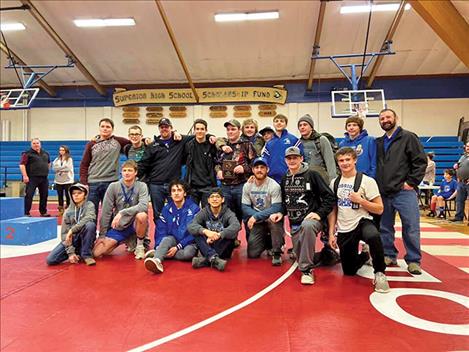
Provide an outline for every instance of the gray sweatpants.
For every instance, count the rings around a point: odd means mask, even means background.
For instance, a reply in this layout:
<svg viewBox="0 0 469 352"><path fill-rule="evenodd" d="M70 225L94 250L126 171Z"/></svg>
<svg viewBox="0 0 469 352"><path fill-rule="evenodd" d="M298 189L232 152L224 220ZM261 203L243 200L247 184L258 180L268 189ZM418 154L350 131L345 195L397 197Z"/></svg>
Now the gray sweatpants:
<svg viewBox="0 0 469 352"><path fill-rule="evenodd" d="M154 257L159 259L162 263L166 254L170 248L174 247L178 244L176 239L172 236L168 236L163 238L159 245L156 248ZM171 259L174 259L184 261L190 261L196 255L197 249L196 244L190 244L183 248L184 249L179 249L176 253Z"/></svg>
<svg viewBox="0 0 469 352"><path fill-rule="evenodd" d="M312 220L304 219L301 225L294 233L292 231L293 250L296 255L298 263L298 268L301 272L312 270L314 265L313 261L315 250L315 246L316 236L318 232L322 230L322 223L316 220Z"/></svg>
<svg viewBox="0 0 469 352"><path fill-rule="evenodd" d="M267 237L270 233L272 245L272 249L275 254L281 254L282 252L281 248L284 244L284 232L283 221L278 222L274 223L268 219L268 220L259 223L255 223L249 235L247 252L249 258L255 258L259 257L266 248L266 243Z"/></svg>

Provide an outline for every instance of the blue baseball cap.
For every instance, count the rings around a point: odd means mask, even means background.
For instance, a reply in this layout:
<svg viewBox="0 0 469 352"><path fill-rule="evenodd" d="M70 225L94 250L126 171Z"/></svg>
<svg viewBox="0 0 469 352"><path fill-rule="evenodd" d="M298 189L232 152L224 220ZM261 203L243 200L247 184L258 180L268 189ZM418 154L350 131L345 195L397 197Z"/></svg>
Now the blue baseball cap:
<svg viewBox="0 0 469 352"><path fill-rule="evenodd" d="M264 164L262 165L268 166L267 160L266 159L262 157L259 157L255 159L252 164L253 167L259 164Z"/></svg>

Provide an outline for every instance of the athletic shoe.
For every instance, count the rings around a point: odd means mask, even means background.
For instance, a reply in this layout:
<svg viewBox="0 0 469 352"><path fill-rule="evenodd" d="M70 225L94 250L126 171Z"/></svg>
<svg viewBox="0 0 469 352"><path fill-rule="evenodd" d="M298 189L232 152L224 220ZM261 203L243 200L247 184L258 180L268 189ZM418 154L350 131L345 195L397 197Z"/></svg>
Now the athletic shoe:
<svg viewBox="0 0 469 352"><path fill-rule="evenodd" d="M154 249L150 249L152 250L148 250L145 254L144 256L145 260L147 258L154 258L154 257L156 250Z"/></svg>
<svg viewBox="0 0 469 352"><path fill-rule="evenodd" d="M210 266L210 262L204 257L193 257L192 260L192 267L195 269Z"/></svg>
<svg viewBox="0 0 469 352"><path fill-rule="evenodd" d="M445 219L446 218L443 212L441 212L438 216L439 219Z"/></svg>
<svg viewBox="0 0 469 352"><path fill-rule="evenodd" d="M311 271L302 272L301 280L301 284L306 285L311 285L315 283L315 281L314 272L310 270Z"/></svg>
<svg viewBox="0 0 469 352"><path fill-rule="evenodd" d="M407 267L408 272L414 275L421 275L422 273L421 269L419 264L413 262L408 264L408 269Z"/></svg>
<svg viewBox="0 0 469 352"><path fill-rule="evenodd" d="M137 245L135 249L135 259L139 260L144 259L145 255L145 250L143 245Z"/></svg>
<svg viewBox="0 0 469 352"><path fill-rule="evenodd" d="M281 255L277 254L274 254L272 260L272 265L275 266L281 266L282 262L282 260Z"/></svg>
<svg viewBox="0 0 469 352"><path fill-rule="evenodd" d="M435 215L435 212L431 211L425 216L430 217L435 217L436 213Z"/></svg>
<svg viewBox="0 0 469 352"><path fill-rule="evenodd" d="M215 256L210 260L211 267L216 269L219 271L224 271L227 261L217 256Z"/></svg>
<svg viewBox="0 0 469 352"><path fill-rule="evenodd" d="M91 266L96 265L96 262L94 258L88 257L83 259L85 260L84 261L87 266Z"/></svg>
<svg viewBox="0 0 469 352"><path fill-rule="evenodd" d="M375 291L381 293L388 293L390 290L389 283L388 285L387 279L384 273L381 272L377 272L375 275L374 281L373 282Z"/></svg>
<svg viewBox="0 0 469 352"><path fill-rule="evenodd" d="M156 274L163 273L164 269L162 264L160 260L156 258L146 258L144 262L145 267L147 270Z"/></svg>
<svg viewBox="0 0 469 352"><path fill-rule="evenodd" d="M392 257L385 256L384 260L387 267L388 266L396 266L397 264L397 259L395 258L390 258Z"/></svg>

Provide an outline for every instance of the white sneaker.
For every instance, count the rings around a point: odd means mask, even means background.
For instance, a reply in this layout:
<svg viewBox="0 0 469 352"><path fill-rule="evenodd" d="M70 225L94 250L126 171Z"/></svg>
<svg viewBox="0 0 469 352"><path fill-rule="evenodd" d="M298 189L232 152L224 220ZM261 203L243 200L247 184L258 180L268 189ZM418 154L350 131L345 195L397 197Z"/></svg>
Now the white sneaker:
<svg viewBox="0 0 469 352"><path fill-rule="evenodd" d="M135 249L135 259L139 260L144 259L145 255L145 250L143 245L137 245Z"/></svg>
<svg viewBox="0 0 469 352"><path fill-rule="evenodd" d="M147 258L153 258L155 254L156 250L155 252L155 249L150 249L152 250L148 250L145 254L144 256L145 260Z"/></svg>
<svg viewBox="0 0 469 352"><path fill-rule="evenodd" d="M386 293L390 292L390 288L386 277L384 273L378 271L375 275L374 281L373 282L375 291L381 293Z"/></svg>
<svg viewBox="0 0 469 352"><path fill-rule="evenodd" d="M162 264L160 260L156 258L146 258L144 262L145 267L147 270L152 272L156 274L163 273L164 269Z"/></svg>
<svg viewBox="0 0 469 352"><path fill-rule="evenodd" d="M315 281L314 272L312 271L308 272L303 272L301 278L301 284L306 285L311 285L315 283Z"/></svg>

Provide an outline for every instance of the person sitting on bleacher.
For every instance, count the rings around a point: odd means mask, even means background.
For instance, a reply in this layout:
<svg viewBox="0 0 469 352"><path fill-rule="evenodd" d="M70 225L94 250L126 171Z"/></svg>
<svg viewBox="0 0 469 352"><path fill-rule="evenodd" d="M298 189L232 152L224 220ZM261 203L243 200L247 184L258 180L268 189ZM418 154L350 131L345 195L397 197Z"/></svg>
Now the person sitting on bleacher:
<svg viewBox="0 0 469 352"><path fill-rule="evenodd" d="M62 241L51 251L46 260L48 265L54 265L59 264L68 259L70 263L75 264L82 258L87 265L93 265L96 263L92 255L92 250L96 237L96 218L94 205L91 201L87 201L88 190L86 186L79 183L77 183L69 187L69 191L72 201L63 216L61 231ZM75 253L79 252L80 256Z"/></svg>
<svg viewBox="0 0 469 352"><path fill-rule="evenodd" d="M436 194L432 196L431 201L431 211L426 215L432 218L436 216L441 219L445 219L445 200L449 200L455 198L457 193L457 189L458 183L453 177L455 172L451 169L446 169L444 172L444 179L441 184L439 189ZM438 207L438 217L436 214L436 207Z"/></svg>

